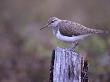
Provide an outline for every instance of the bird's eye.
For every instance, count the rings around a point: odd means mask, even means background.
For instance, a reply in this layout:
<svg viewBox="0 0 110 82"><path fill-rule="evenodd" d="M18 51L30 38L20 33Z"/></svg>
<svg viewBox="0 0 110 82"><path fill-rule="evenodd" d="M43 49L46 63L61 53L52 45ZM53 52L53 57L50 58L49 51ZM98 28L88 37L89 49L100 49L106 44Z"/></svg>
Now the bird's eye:
<svg viewBox="0 0 110 82"><path fill-rule="evenodd" d="M52 20L51 23L52 23L56 20Z"/></svg>

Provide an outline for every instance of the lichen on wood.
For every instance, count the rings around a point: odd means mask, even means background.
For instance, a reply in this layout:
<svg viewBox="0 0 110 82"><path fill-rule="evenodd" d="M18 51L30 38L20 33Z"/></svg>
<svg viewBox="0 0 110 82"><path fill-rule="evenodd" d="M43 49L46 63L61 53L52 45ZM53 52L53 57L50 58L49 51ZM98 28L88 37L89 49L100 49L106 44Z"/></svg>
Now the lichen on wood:
<svg viewBox="0 0 110 82"><path fill-rule="evenodd" d="M56 48L57 49L53 50L52 57L51 65L50 74L50 82L88 82L80 79L82 79L82 74L80 74L85 72L83 71L80 71L83 69L84 71L84 66L86 68L84 61L81 60L81 58L82 58L80 54L77 53L73 50L66 48L58 48L60 47ZM88 71L87 69L86 72Z"/></svg>

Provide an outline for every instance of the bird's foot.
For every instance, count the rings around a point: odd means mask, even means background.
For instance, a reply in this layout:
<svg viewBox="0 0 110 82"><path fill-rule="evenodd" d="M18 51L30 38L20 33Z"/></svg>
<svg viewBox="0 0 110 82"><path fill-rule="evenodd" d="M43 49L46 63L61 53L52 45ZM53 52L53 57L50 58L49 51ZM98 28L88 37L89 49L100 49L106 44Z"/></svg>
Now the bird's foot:
<svg viewBox="0 0 110 82"><path fill-rule="evenodd" d="M69 48L70 51L75 51L76 46L72 46L74 47Z"/></svg>
<svg viewBox="0 0 110 82"><path fill-rule="evenodd" d="M76 43L73 43L73 45L70 49L70 51L75 51L75 49L78 45L78 42L74 42Z"/></svg>

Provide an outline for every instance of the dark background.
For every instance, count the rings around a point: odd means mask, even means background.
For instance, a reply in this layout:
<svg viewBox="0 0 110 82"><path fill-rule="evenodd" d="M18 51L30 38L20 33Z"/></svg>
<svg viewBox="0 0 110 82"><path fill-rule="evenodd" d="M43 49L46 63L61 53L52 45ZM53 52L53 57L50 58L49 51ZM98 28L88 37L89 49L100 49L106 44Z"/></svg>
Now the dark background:
<svg viewBox="0 0 110 82"><path fill-rule="evenodd" d="M49 76L49 69L51 57L52 50L58 46L62 47L62 46L66 45L55 38L52 33L50 28L41 31L40 28L44 26L47 22L47 21L50 17L55 16L61 19L64 19L74 21L82 24L90 28L94 28L101 29L109 31L110 29L110 0L0 0L0 82L48 82ZM83 56L87 56L89 61L89 78L90 82L110 82L110 34L106 35L102 34L104 35L97 35L82 41L77 49Z"/></svg>

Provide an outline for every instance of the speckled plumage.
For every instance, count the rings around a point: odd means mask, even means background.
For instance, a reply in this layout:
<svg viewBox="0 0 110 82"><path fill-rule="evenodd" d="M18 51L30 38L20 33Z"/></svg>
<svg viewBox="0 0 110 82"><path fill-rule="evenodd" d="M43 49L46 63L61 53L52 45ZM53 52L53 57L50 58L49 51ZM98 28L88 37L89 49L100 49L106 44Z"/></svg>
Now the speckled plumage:
<svg viewBox="0 0 110 82"><path fill-rule="evenodd" d="M91 29L84 26L80 24L70 21L66 20L61 20L63 21L59 22L57 26L59 27L59 29L60 33L66 36L71 36L69 37L74 36L75 36L87 34L94 34L99 33L103 33L103 31L101 30Z"/></svg>

